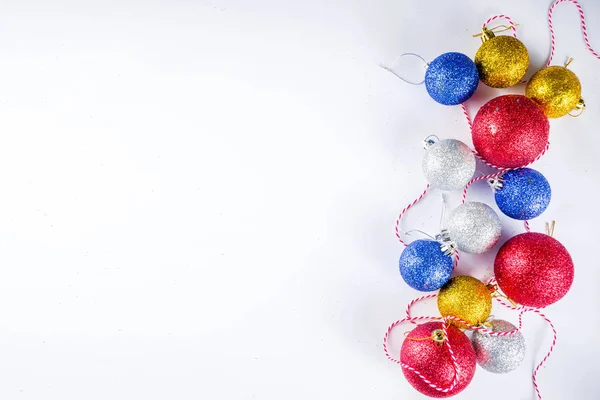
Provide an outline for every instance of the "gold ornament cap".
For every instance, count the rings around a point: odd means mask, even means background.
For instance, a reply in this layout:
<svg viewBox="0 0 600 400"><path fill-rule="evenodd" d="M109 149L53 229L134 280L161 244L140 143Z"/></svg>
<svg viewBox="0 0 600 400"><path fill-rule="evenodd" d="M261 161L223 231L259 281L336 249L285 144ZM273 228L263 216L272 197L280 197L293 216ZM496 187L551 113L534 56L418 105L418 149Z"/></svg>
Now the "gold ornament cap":
<svg viewBox="0 0 600 400"><path fill-rule="evenodd" d="M527 84L525 95L530 98L540 106L548 118L558 118L568 114L575 110L582 112L585 107L585 103L581 97L581 84L577 76L565 66L551 66L542 69L535 73Z"/></svg>
<svg viewBox="0 0 600 400"><path fill-rule="evenodd" d="M473 326L478 326L487 320L491 312L492 306L492 296L487 286L482 282L475 278L468 276L457 276L449 280L440 290L438 297L438 308L441 315L445 317L450 316L456 317L464 321ZM450 323L462 329L468 328L466 325L456 321L450 321Z"/></svg>

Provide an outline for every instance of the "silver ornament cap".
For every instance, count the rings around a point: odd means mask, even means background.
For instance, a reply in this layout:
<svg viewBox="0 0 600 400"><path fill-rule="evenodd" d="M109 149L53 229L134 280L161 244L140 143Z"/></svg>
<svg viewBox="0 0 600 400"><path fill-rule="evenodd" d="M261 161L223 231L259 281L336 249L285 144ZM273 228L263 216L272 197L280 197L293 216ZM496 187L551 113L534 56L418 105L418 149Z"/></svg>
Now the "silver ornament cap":
<svg viewBox="0 0 600 400"><path fill-rule="evenodd" d="M472 343L475 351L478 364L487 371L495 373L507 373L519 367L525 357L526 351L526 346L524 337L521 332L504 336L495 336L475 330L472 337ZM497 332L508 332L517 329L514 325L507 321L496 319L489 322L490 327L487 329Z"/></svg>
<svg viewBox="0 0 600 400"><path fill-rule="evenodd" d="M422 163L422 167L425 178L429 184L442 190L458 190L463 189L472 178L476 167L476 162L474 154L468 146L459 140L451 139L445 139L437 141L426 141L426 148Z"/></svg>
<svg viewBox="0 0 600 400"><path fill-rule="evenodd" d="M448 232L451 240L456 243L457 249L472 254L480 254L488 251L499 241L501 234L501 224L498 216L494 210L485 204L480 202L468 202L461 205L454 210L449 217L448 222Z"/></svg>

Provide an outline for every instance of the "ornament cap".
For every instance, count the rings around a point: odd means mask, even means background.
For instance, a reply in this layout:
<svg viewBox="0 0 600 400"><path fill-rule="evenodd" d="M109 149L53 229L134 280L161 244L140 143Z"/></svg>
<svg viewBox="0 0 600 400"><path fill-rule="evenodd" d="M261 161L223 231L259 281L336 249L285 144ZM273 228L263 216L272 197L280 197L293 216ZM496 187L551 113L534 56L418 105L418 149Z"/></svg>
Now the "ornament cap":
<svg viewBox="0 0 600 400"><path fill-rule="evenodd" d="M429 135L431 136L426 137L423 142L423 147L426 151L428 149L434 144L440 140L438 136L434 135Z"/></svg>
<svg viewBox="0 0 600 400"><path fill-rule="evenodd" d="M501 176L497 176L488 179L488 184L490 187L494 192L502 189L504 185L504 180Z"/></svg>
<svg viewBox="0 0 600 400"><path fill-rule="evenodd" d="M483 29L482 27L481 40L483 42L485 42L495 37L496 36L493 31L488 29L485 26Z"/></svg>
<svg viewBox="0 0 600 400"><path fill-rule="evenodd" d="M447 229L442 229L440 233L436 236L436 240L440 243L442 252L447 256L452 256L456 253L457 249L456 243L450 239L450 235Z"/></svg>
<svg viewBox="0 0 600 400"><path fill-rule="evenodd" d="M442 344L445 342L446 338L444 333L442 329L436 329L432 332L431 336L432 340L438 344Z"/></svg>

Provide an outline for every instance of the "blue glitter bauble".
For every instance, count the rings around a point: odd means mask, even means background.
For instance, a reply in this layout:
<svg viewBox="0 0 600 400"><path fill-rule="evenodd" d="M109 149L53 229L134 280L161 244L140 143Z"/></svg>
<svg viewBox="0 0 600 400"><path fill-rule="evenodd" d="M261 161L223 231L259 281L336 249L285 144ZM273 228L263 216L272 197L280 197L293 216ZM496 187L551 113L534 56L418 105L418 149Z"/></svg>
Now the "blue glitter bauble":
<svg viewBox="0 0 600 400"><path fill-rule="evenodd" d="M519 220L528 220L537 217L545 211L549 204L551 197L551 189L549 184L545 177L539 172L529 168L519 168L521 169L512 170L505 172L502 176L503 181L503 186L496 191L495 196L496 203L501 211L509 217Z"/></svg>
<svg viewBox="0 0 600 400"><path fill-rule="evenodd" d="M442 54L430 63L425 75L425 82L426 88L430 96L437 102L446 105L457 105L462 103L469 99L477 89L479 81L479 77L476 65L469 57L461 53L451 52Z"/></svg>
<svg viewBox="0 0 600 400"><path fill-rule="evenodd" d="M453 268L453 262L451 257L446 255L442 252L440 243L432 240L416 240L408 245L401 254L399 263L400 273L407 284L413 288L420 291L434 291L440 288L450 279Z"/></svg>

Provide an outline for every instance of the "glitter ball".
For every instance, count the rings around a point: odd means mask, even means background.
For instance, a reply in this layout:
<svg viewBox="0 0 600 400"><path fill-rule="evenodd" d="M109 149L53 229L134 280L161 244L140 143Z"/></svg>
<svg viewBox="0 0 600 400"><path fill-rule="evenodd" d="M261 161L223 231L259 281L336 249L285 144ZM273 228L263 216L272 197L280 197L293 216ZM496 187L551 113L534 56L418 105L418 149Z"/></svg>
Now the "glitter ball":
<svg viewBox="0 0 600 400"><path fill-rule="evenodd" d="M526 73L529 65L529 58L527 50L521 41L511 36L498 36L485 41L481 46L477 52L474 61L478 69L480 80L488 86L495 88L506 88L519 83Z"/></svg>
<svg viewBox="0 0 600 400"><path fill-rule="evenodd" d="M484 283L475 278L468 276L456 276L448 281L440 290L438 297L438 308L442 316L453 316L459 318L473 326L477 326L486 321L490 314L492 307L492 299L490 291ZM468 327L458 322L450 322L462 328Z"/></svg>
<svg viewBox="0 0 600 400"><path fill-rule="evenodd" d="M416 240L409 244L404 250L401 255L399 263L400 272L405 282L411 287L420 291L433 291L438 289L444 285L450 278L453 268L453 261L451 257L446 255L442 252L440 243L432 240Z"/></svg>
<svg viewBox="0 0 600 400"><path fill-rule="evenodd" d="M564 246L551 236L540 233L529 232L515 236L507 241L500 249L496 257L494 265L495 276L499 286L508 297L520 304L527 306L540 308L545 307L558 301L567 293L571 286L574 278L574 266L570 255Z"/></svg>
<svg viewBox="0 0 600 400"><path fill-rule="evenodd" d="M448 231L450 238L456 245L458 249L471 254L480 254L490 250L499 240L501 233L501 223L495 211L485 204L478 202L466 202L455 209L448 218Z"/></svg>
<svg viewBox="0 0 600 400"><path fill-rule="evenodd" d="M442 190L456 190L463 189L468 182L472 179L476 166L476 160L474 154L468 146L459 140L451 139L445 139L434 143L426 149L422 163L422 169L426 179L431 185Z"/></svg>
<svg viewBox="0 0 600 400"><path fill-rule="evenodd" d="M502 176L503 182L503 186L495 191L495 197L496 202L500 210L509 217L520 220L528 220L536 217L542 214L548 206L551 198L551 189L549 184L545 177L539 172L529 168L519 168L521 169L512 170L505 172Z"/></svg>
<svg viewBox="0 0 600 400"><path fill-rule="evenodd" d="M493 99L480 108L473 122L472 136L475 149L485 160L499 167L512 168L524 166L534 161L544 150L547 144L549 135L549 122L540 107L536 105L533 101L522 95L503 95Z"/></svg>
<svg viewBox="0 0 600 400"><path fill-rule="evenodd" d="M524 337L521 332L504 336L494 336L478 331L474 331L472 338L472 344L476 354L478 364L486 370L495 373L507 373L519 367L525 357L526 351L526 346ZM486 328L495 332L509 332L517 329L514 325L506 321L497 319L489 322L491 326Z"/></svg>
<svg viewBox="0 0 600 400"><path fill-rule="evenodd" d="M579 80L575 74L567 68L558 66L551 66L542 69L535 73L529 81L526 88L526 96L530 98L540 106L548 118L556 118L561 117L576 109L581 97L581 85Z"/></svg>
<svg viewBox="0 0 600 400"><path fill-rule="evenodd" d="M461 53L451 52L440 55L430 63L425 75L425 82L426 88L430 96L437 102L446 105L456 105L464 102L472 96L477 88L479 80L477 69L473 61L467 56Z"/></svg>
<svg viewBox="0 0 600 400"><path fill-rule="evenodd" d="M438 344L432 340L410 340L413 339L430 338L434 330L442 329L442 322L429 322L418 326L409 333L402 346L400 354L401 362L417 370L427 379L437 386L443 388L449 387L453 382L455 375L455 368L446 344ZM416 390L425 395L436 398L443 398L453 396L459 393L472 381L476 368L476 355L468 338L459 328L452 326L448 326L447 330L450 343L459 367L458 381L455 387L445 394L431 387L413 371L402 368L405 378Z"/></svg>

